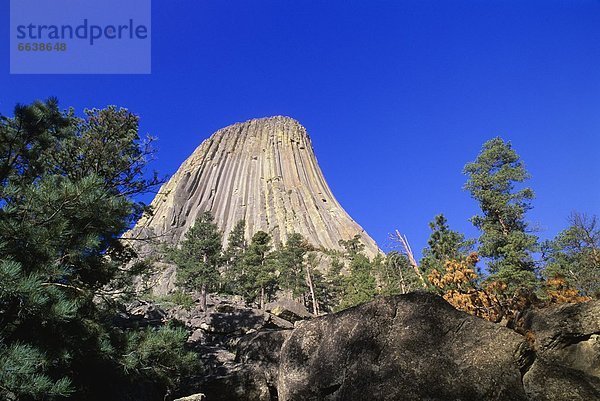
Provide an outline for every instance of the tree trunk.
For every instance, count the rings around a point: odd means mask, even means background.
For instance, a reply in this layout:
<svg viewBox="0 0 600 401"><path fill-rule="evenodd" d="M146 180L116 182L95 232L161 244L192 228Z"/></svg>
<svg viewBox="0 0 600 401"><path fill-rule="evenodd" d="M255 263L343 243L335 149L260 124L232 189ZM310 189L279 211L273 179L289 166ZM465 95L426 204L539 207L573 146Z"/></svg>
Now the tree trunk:
<svg viewBox="0 0 600 401"><path fill-rule="evenodd" d="M207 295L206 284L202 282L201 288L201 292L200 297L201 307L202 311L207 312ZM206 265L208 260L207 254L203 254L203 259L204 265Z"/></svg>
<svg viewBox="0 0 600 401"><path fill-rule="evenodd" d="M265 291L264 286L261 286L260 304L260 309L263 310L265 309Z"/></svg>
<svg viewBox="0 0 600 401"><path fill-rule="evenodd" d="M402 235L397 229L396 232L396 238L401 244L405 251L405 255L408 257L409 261L421 283L424 289L427 289L427 285L425 280L414 257L414 255L406 237Z"/></svg>
<svg viewBox="0 0 600 401"><path fill-rule="evenodd" d="M498 220L498 221L501 226L503 235L506 237L510 236L509 235L509 230L506 224L500 214L500 211L496 209L496 210L493 211L495 215L495 216Z"/></svg>
<svg viewBox="0 0 600 401"><path fill-rule="evenodd" d="M204 284L202 284L201 289L200 299L201 307L202 311L207 312L207 296L206 285Z"/></svg>
<svg viewBox="0 0 600 401"><path fill-rule="evenodd" d="M318 303L316 299L312 278L310 271L310 268L307 263L306 267L307 277L307 282L310 291L313 309L313 314L316 316L320 315L319 314L319 308Z"/></svg>
<svg viewBox="0 0 600 401"><path fill-rule="evenodd" d="M398 268L400 277L400 281L402 294L406 294L407 293L405 285L405 283L401 267L399 265Z"/></svg>

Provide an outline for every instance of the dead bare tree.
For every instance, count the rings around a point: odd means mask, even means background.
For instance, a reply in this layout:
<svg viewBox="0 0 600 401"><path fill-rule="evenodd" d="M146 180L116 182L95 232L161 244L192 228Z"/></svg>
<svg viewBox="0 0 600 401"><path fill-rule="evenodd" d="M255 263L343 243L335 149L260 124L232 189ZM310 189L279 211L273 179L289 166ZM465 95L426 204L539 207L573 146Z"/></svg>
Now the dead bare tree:
<svg viewBox="0 0 600 401"><path fill-rule="evenodd" d="M395 234L392 234L391 237L392 240L399 243L402 247L402 251L408 259L423 287L423 288L427 289L427 285L424 278L422 273L415 258L409 243L407 237L399 232L399 230L395 230Z"/></svg>
<svg viewBox="0 0 600 401"><path fill-rule="evenodd" d="M310 253L307 259L307 263L305 263L306 271L306 282L309 288L310 292L313 310L313 314L318 317L320 313L318 302L316 298L313 281L313 272L314 268L317 263L316 258L316 254Z"/></svg>

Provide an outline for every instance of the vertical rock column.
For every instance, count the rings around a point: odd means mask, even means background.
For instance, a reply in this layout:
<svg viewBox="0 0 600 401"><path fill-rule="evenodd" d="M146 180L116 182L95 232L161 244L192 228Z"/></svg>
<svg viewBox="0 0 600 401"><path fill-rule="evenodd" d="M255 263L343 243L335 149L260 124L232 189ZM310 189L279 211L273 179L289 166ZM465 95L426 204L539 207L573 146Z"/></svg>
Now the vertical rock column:
<svg viewBox="0 0 600 401"><path fill-rule="evenodd" d="M201 144L162 188L151 204L155 213L150 217L142 219L128 235L133 236L157 236L161 240L175 244L193 224L197 216L205 211L210 211L224 234L224 240L238 220L246 219L246 238L261 229L271 234L276 242L285 242L290 233L296 232L302 234L313 246L330 249L341 249L338 242L360 234L365 245L365 253L371 257L378 253L378 247L363 229L347 214L333 195L319 167L309 138L304 127L292 118L277 116L234 124L218 131Z"/></svg>

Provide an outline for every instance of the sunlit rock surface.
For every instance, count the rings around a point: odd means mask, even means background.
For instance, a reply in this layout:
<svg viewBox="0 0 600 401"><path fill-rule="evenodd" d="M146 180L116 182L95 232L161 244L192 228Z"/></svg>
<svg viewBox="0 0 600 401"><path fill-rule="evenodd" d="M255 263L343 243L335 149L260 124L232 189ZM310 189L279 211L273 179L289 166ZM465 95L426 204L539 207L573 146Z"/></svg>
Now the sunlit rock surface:
<svg viewBox="0 0 600 401"><path fill-rule="evenodd" d="M200 145L161 189L151 204L155 214L141 220L127 236L134 237L150 237L162 242L177 243L193 224L197 216L205 211L210 211L224 234L224 242L235 223L243 218L246 222L246 238L260 230L270 233L276 243L284 242L291 233L301 233L315 248L340 249L339 240L347 240L359 233L365 246L365 254L372 257L379 252L377 245L360 226L345 211L333 195L319 167L308 135L304 127L295 120L287 117L277 116L234 124L218 131Z"/></svg>

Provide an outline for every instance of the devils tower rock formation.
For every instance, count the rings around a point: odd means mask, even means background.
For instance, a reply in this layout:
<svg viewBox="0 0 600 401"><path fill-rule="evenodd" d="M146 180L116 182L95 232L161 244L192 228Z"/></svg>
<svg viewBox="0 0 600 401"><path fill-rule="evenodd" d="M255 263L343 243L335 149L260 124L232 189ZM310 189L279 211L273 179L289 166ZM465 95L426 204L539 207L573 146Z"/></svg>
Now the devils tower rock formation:
<svg viewBox="0 0 600 401"><path fill-rule="evenodd" d="M292 118L277 116L234 124L218 131L201 144L162 188L151 204L154 209L153 215L141 220L129 235L141 237L152 237L168 243L177 243L193 224L197 216L205 211L210 211L226 239L236 222L242 219L246 221L246 238L260 230L270 233L276 243L285 242L290 233L300 233L315 247L329 249L340 249L339 240L347 240L360 233L366 255L373 256L378 253L378 246L344 210L332 194L319 167L305 128Z"/></svg>

